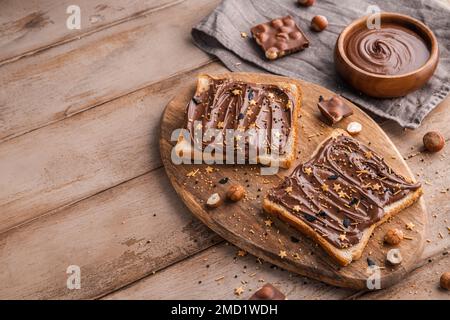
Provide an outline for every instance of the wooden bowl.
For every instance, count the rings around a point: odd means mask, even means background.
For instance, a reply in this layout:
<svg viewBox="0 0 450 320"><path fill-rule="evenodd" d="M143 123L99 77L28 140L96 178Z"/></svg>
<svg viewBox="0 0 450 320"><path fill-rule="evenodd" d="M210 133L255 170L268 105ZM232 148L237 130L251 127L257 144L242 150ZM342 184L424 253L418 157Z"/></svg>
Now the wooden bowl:
<svg viewBox="0 0 450 320"><path fill-rule="evenodd" d="M385 23L392 23L400 25L413 31L417 34L424 40L430 51L430 57L424 65L417 69L408 73L396 75L383 75L369 72L362 69L353 64L347 56L346 49L349 40L354 33L366 27L367 16L359 19L353 22L342 31L337 40L335 48L335 63L338 73L353 87L369 96L380 98L387 98L400 97L420 88L431 78L437 66L439 58L439 53L437 40L432 31L425 25L421 22L411 17L405 15L394 13L381 13L381 26Z"/></svg>

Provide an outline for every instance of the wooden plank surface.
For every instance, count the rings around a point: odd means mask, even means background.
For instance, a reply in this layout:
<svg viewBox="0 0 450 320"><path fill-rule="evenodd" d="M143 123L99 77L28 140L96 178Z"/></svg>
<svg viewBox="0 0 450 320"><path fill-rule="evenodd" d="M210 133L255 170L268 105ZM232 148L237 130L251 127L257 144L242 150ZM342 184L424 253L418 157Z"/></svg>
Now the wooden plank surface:
<svg viewBox="0 0 450 320"><path fill-rule="evenodd" d="M78 112L88 109L179 72L190 70L208 62L211 58L193 45L190 40L190 28L217 5L218 0L192 0L186 1L92 34L77 41L68 43L0 67L0 140L12 137L63 119Z"/></svg>
<svg viewBox="0 0 450 320"><path fill-rule="evenodd" d="M145 0L141 1L129 0L111 0L107 1L93 0L79 0L75 2L68 0L59 1L49 0L30 1L2 0L0 4L0 49L0 65L4 64L49 48L76 40L88 34L137 17L157 11L178 3L184 0ZM70 15L66 12L69 5L76 5L80 8L81 28L71 30L66 27L66 22Z"/></svg>

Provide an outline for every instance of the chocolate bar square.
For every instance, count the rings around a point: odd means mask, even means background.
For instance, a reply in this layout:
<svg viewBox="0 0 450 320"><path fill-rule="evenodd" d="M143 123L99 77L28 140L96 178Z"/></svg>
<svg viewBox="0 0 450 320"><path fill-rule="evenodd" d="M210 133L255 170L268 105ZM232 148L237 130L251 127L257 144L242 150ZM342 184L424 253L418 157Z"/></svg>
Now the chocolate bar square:
<svg viewBox="0 0 450 320"><path fill-rule="evenodd" d="M251 30L252 35L258 44L264 51L266 57L270 60L274 60L283 56L303 50L309 46L309 41L291 16L285 16L287 17L278 18L268 22L254 26Z"/></svg>

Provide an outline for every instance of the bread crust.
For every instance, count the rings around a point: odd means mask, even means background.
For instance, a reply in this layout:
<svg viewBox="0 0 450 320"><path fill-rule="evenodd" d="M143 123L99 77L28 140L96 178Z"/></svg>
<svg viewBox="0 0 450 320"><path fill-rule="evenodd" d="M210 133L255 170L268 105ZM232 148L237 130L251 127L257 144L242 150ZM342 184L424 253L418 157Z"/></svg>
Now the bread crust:
<svg viewBox="0 0 450 320"><path fill-rule="evenodd" d="M288 211L280 205L271 201L265 197L263 201L263 209L270 214L276 216L289 224L316 242L338 263L343 266L349 265L352 261L360 259L374 229L388 220L392 217L411 205L416 202L423 193L422 187L401 200L394 203L388 206L384 207L385 213L382 219L365 230L359 243L349 248L343 249L335 247L306 223ZM324 142L333 137L346 133L342 129L337 129L332 132L332 134L324 140ZM315 155L322 145L322 142L315 150L311 158L315 156Z"/></svg>
<svg viewBox="0 0 450 320"><path fill-rule="evenodd" d="M298 116L302 101L302 94L301 87L296 83L287 79L284 81L268 81L263 77L256 74L249 74L229 73L215 76L207 74L199 74L197 80L196 95L207 89L204 84L210 79L218 80L221 79L229 79L235 81L243 81L258 84L267 84L276 85L284 88L288 87L291 90L295 90L296 105L293 109L292 117L293 123L287 144L290 146L289 151L284 157L278 157L270 155L262 157L258 154L256 161L261 164L262 163L270 165L274 161L278 161L278 165L283 168L289 168L294 161L297 149L298 135ZM183 136L180 136L175 147L176 154L183 160L194 160L193 149L190 141L186 141ZM203 154L203 160L214 160L212 159L204 158L206 154Z"/></svg>

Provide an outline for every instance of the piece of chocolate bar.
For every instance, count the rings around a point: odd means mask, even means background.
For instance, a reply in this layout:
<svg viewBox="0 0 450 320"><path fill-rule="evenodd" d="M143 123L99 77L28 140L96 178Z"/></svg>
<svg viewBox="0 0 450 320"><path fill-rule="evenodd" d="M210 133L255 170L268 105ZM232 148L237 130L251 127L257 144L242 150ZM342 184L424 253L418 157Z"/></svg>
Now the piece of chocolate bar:
<svg viewBox="0 0 450 320"><path fill-rule="evenodd" d="M249 299L250 300L285 300L286 298L284 294L271 284L265 284L265 285L254 293Z"/></svg>
<svg viewBox="0 0 450 320"><path fill-rule="evenodd" d="M251 29L252 34L256 41L264 51L267 58L273 60L295 52L301 51L309 46L309 41L291 16L285 16L287 17L278 18L271 21L256 26Z"/></svg>
<svg viewBox="0 0 450 320"><path fill-rule="evenodd" d="M338 122L344 118L349 116L353 114L352 109L339 97L341 96L336 95L329 99L330 100L325 100L321 97L318 104L318 107L327 122L332 125Z"/></svg>

